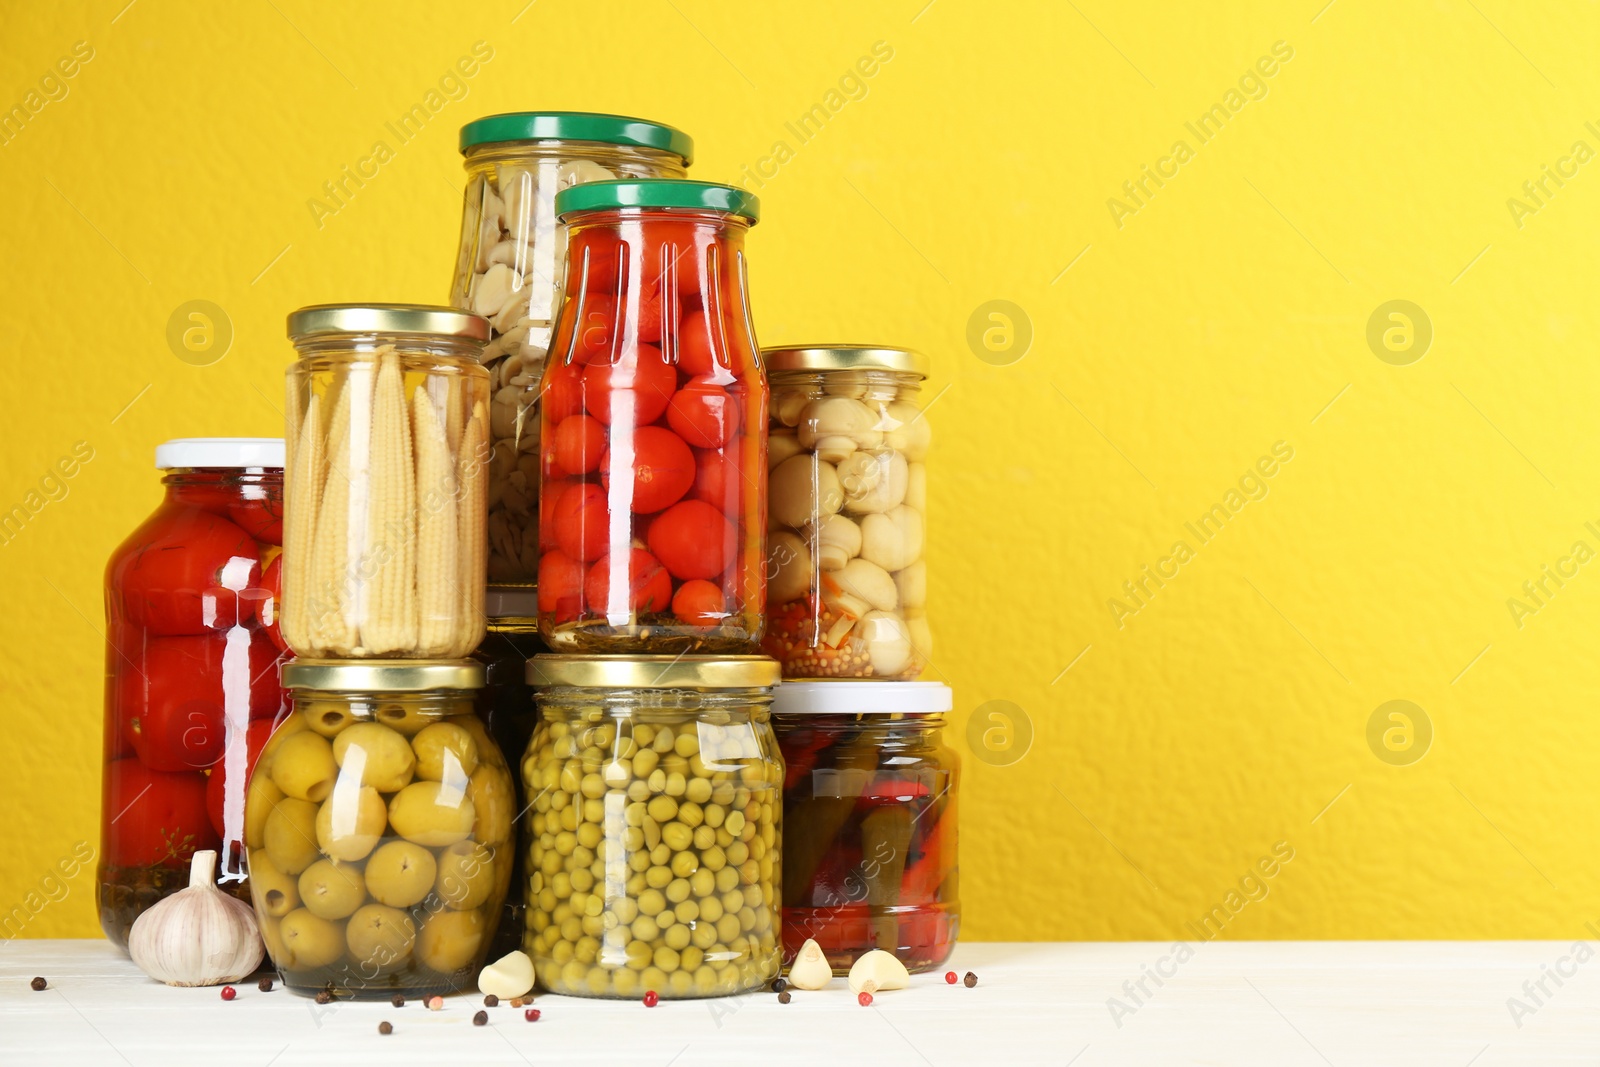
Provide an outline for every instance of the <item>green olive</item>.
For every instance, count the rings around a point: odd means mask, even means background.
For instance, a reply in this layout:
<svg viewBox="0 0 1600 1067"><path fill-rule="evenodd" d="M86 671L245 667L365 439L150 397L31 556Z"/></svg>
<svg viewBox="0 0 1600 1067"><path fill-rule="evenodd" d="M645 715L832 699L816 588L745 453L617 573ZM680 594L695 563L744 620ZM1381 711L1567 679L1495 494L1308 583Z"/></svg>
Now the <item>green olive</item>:
<svg viewBox="0 0 1600 1067"><path fill-rule="evenodd" d="M515 812L514 798L507 773L495 766L485 764L479 766L470 776L467 795L474 805L476 816L472 831L473 839L492 845L500 845L510 840Z"/></svg>
<svg viewBox="0 0 1600 1067"><path fill-rule="evenodd" d="M452 790L437 780L415 781L397 793L390 802L388 812L390 824L397 833L408 840L429 847L439 847L452 844L469 837L476 815L473 803L461 790Z"/></svg>
<svg viewBox="0 0 1600 1067"><path fill-rule="evenodd" d="M297 876L319 857L316 836L317 805L305 800L286 797L274 805L266 820L263 830L263 842L266 853L275 867L285 875Z"/></svg>
<svg viewBox="0 0 1600 1067"><path fill-rule="evenodd" d="M246 789L245 843L249 849L258 849L263 846L266 820L274 806L284 795L258 763L257 768Z"/></svg>
<svg viewBox="0 0 1600 1067"><path fill-rule="evenodd" d="M305 721L310 730L325 738L330 739L356 721L348 704L339 700L316 700L308 702L302 713Z"/></svg>
<svg viewBox="0 0 1600 1067"><path fill-rule="evenodd" d="M441 899L454 910L466 910L479 907L487 900L495 884L496 875L493 851L485 845L464 839L448 847L439 856L435 890Z"/></svg>
<svg viewBox="0 0 1600 1067"><path fill-rule="evenodd" d="M481 912L476 910L465 911L443 910L430 916L424 921L418 937L417 955L426 966L439 973L450 974L468 965L481 951L488 928Z"/></svg>
<svg viewBox="0 0 1600 1067"><path fill-rule="evenodd" d="M437 721L437 716L424 712L413 703L396 703L384 703L377 707L374 717L378 723L396 731L405 737L412 737L431 724Z"/></svg>
<svg viewBox="0 0 1600 1067"><path fill-rule="evenodd" d="M358 722L338 734L331 747L333 757L342 769L351 764L363 785L372 787L382 793L396 792L411 781L415 770L416 760L411 747L403 736L394 730L375 722ZM351 748L357 753L358 763L352 763Z"/></svg>
<svg viewBox="0 0 1600 1067"><path fill-rule="evenodd" d="M339 865L326 858L314 863L301 874L298 881L298 890L305 909L321 919L335 920L347 918L362 904L366 896L365 887L360 873L349 866Z"/></svg>
<svg viewBox="0 0 1600 1067"><path fill-rule="evenodd" d="M454 773L453 768L458 767L462 778L470 776L477 767L479 758L478 745L470 733L459 724L452 722L438 722L424 728L410 742L416 758L416 773L419 778L435 781L443 781L447 773Z"/></svg>
<svg viewBox="0 0 1600 1067"><path fill-rule="evenodd" d="M399 968L409 961L416 938L416 926L410 915L398 909L380 904L367 904L351 914L346 930L346 940L352 960L369 972L375 970L379 973Z"/></svg>
<svg viewBox="0 0 1600 1067"><path fill-rule="evenodd" d="M289 797L320 803L331 791L338 774L338 768L329 742L317 733L308 731L295 734L286 739L275 754L272 765L274 783Z"/></svg>
<svg viewBox="0 0 1600 1067"><path fill-rule="evenodd" d="M410 907L422 901L433 887L438 865L433 853L419 845L408 841L389 841L376 849L366 863L364 876L367 892L379 903L399 908Z"/></svg>
<svg viewBox="0 0 1600 1067"><path fill-rule="evenodd" d="M341 786L321 805L316 818L316 840L322 851L334 859L353 862L363 859L373 850L384 830L387 820L387 808L377 790L371 787L360 787L352 793Z"/></svg>
<svg viewBox="0 0 1600 1067"><path fill-rule="evenodd" d="M274 918L281 918L299 906L300 902L296 879L281 873L263 847L249 851L248 865L250 888L263 913Z"/></svg>
<svg viewBox="0 0 1600 1067"><path fill-rule="evenodd" d="M283 957L274 961L285 970L308 970L327 966L342 956L346 948L342 925L317 917L304 907L285 915L279 927L279 937L283 946Z"/></svg>

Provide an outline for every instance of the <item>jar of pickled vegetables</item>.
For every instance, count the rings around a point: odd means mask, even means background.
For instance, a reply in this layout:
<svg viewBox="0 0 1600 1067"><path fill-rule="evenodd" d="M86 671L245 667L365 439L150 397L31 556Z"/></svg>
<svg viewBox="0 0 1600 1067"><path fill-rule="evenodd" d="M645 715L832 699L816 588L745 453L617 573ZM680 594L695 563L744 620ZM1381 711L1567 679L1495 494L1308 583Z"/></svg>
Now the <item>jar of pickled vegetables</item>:
<svg viewBox="0 0 1600 1067"><path fill-rule="evenodd" d="M218 884L245 899L245 789L250 769L282 708L277 665L287 654L278 626L278 595L283 533L283 441L279 439L203 438L167 441L156 449L156 467L164 471L165 494L157 509L114 551L104 575L107 634L101 830L97 892L100 922L108 939L125 948L133 921L157 901L188 886L190 860L198 849L219 852Z"/></svg>
<svg viewBox="0 0 1600 1067"><path fill-rule="evenodd" d="M490 374L492 460L489 473L488 574L491 581L533 583L538 569L538 391L562 281L567 234L555 214L554 201L558 191L585 182L623 178L682 178L692 156L692 139L674 127L623 116L569 112L497 114L466 124L459 135L467 176L461 239L449 302L491 319L492 334L482 358Z"/></svg>
<svg viewBox="0 0 1600 1067"><path fill-rule="evenodd" d="M868 678L901 680L917 678L931 655L931 634L925 612L927 579L925 562L926 460L931 433L918 398L926 360L910 350L872 346L821 346L764 349L773 395L768 451L770 531L768 541L765 650L783 663L784 678Z"/></svg>
<svg viewBox="0 0 1600 1067"><path fill-rule="evenodd" d="M284 666L283 685L292 691L293 710L268 740L251 779L245 816L252 894L266 949L288 988L305 995L324 991L359 999L410 991L446 993L470 988L488 950L510 882L515 811L510 773L499 748L474 713L474 698L484 676L477 661L299 661Z"/></svg>
<svg viewBox="0 0 1600 1067"><path fill-rule="evenodd" d="M536 595L532 587L490 585L486 594L487 633L473 657L484 665L485 682L477 697L478 714L503 752L519 757L526 750L537 716L533 703L533 692L526 679L527 660L545 649L538 635ZM512 861L512 893L508 893L488 957L495 960L520 948L524 926L523 853L515 849ZM516 810L523 811L526 802L520 776L513 775Z"/></svg>
<svg viewBox="0 0 1600 1067"><path fill-rule="evenodd" d="M892 952L913 972L929 970L946 961L958 936L960 920L957 878L957 805L960 757L941 740L944 715L952 707L951 690L938 682L784 682L774 702L774 724L785 761L783 901L785 954L790 958L809 937L817 940L835 969L847 969L860 954L875 948Z"/></svg>
<svg viewBox="0 0 1600 1067"><path fill-rule="evenodd" d="M718 996L756 989L777 975L780 961L781 797L783 767L769 722L770 688L778 678L777 663L763 657L615 657L543 655L529 661L528 672L542 716L522 765L525 789L533 800L525 832L529 878L525 951L534 959L539 985L550 991L581 996L632 998L653 990L661 999Z"/></svg>
<svg viewBox="0 0 1600 1067"><path fill-rule="evenodd" d="M301 358L287 370L288 450L283 633L299 655L332 658L466 658L483 636L484 544L489 423L488 375L478 359L489 328L484 318L445 308L378 304L312 306L290 314L287 327Z"/></svg>
<svg viewBox="0 0 1600 1067"><path fill-rule="evenodd" d="M542 547L538 582L541 630L549 647L560 652L741 654L757 651L763 619L767 393L750 322L743 244L759 212L755 197L729 186L683 181L625 181L574 186L557 195L557 210L569 226L567 287L542 385Z"/></svg>

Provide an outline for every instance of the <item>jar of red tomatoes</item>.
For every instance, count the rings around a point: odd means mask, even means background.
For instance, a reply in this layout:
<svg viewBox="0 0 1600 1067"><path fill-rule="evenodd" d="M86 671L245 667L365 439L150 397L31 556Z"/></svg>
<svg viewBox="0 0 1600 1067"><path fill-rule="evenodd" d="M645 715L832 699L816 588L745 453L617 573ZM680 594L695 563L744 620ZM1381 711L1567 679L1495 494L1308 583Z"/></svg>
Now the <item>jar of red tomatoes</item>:
<svg viewBox="0 0 1600 1067"><path fill-rule="evenodd" d="M492 582L533 583L539 560L538 521L539 387L562 283L566 235L556 216L554 200L560 190L582 183L627 178L682 178L692 158L693 142L684 132L660 123L616 115L575 112L525 112L487 116L466 124L459 133L467 175L461 236L450 303L491 319L492 334L482 356L490 375L492 459L489 470L487 574Z"/></svg>
<svg viewBox="0 0 1600 1067"><path fill-rule="evenodd" d="M757 649L763 621L767 390L751 325L744 254L745 233L758 217L757 199L738 188L699 182L655 180L591 183L561 191L555 205L569 228L567 287L542 385L540 626L548 646L560 652L743 654Z"/></svg>
<svg viewBox="0 0 1600 1067"><path fill-rule="evenodd" d="M807 939L816 939L835 969L845 969L870 948L891 951L913 972L930 970L948 958L959 932L957 841L958 755L941 740L944 716L952 707L951 689L941 683L828 681L782 683L775 696L773 722L785 763L783 866L784 949L790 959Z"/></svg>
<svg viewBox="0 0 1600 1067"><path fill-rule="evenodd" d="M927 364L920 354L899 347L834 345L767 348L763 354L771 379L773 398L769 443L770 529L768 540L766 652L783 662L785 678L867 678L908 681L920 675L931 653L931 632L926 614L927 572L924 556L927 483L925 463L932 435L919 398Z"/></svg>
<svg viewBox="0 0 1600 1067"><path fill-rule="evenodd" d="M246 901L245 800L249 772L284 705L279 685L278 664L289 656L278 628L279 563L283 536L283 440L206 438L171 440L155 450L166 493L158 507L114 552L104 578L107 638L101 844L96 897L105 936L124 948L134 919L154 903L188 885L190 860L197 849L219 851L219 883Z"/></svg>

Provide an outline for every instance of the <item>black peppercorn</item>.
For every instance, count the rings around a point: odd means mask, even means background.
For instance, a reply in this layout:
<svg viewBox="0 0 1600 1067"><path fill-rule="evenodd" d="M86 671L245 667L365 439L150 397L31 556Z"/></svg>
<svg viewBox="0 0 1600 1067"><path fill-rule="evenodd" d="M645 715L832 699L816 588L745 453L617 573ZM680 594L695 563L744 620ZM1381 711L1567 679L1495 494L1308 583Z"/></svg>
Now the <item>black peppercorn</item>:
<svg viewBox="0 0 1600 1067"><path fill-rule="evenodd" d="M975 987L978 982L978 979L974 972L967 971L963 979L963 984L968 988Z"/></svg>
<svg viewBox="0 0 1600 1067"><path fill-rule="evenodd" d="M486 1007L496 1007L499 1003L499 999L497 995L493 994L487 994L483 1001Z"/></svg>
<svg viewBox="0 0 1600 1067"><path fill-rule="evenodd" d="M473 1016L473 1024L476 1026L483 1026L487 1024L488 1020L488 1012L480 1010Z"/></svg>
<svg viewBox="0 0 1600 1067"><path fill-rule="evenodd" d="M788 983L784 978L780 977L774 979L771 984L771 989L777 993L782 993L787 987Z"/></svg>
<svg viewBox="0 0 1600 1067"><path fill-rule="evenodd" d="M391 1023L387 1021L381 1021L378 1026L378 1032L383 1035L389 1035L394 1031Z"/></svg>
<svg viewBox="0 0 1600 1067"><path fill-rule="evenodd" d="M400 994L396 994L391 1000L391 1005L397 1008L405 1006L406 1001L405 997Z"/></svg>
<svg viewBox="0 0 1600 1067"><path fill-rule="evenodd" d="M258 990L262 992L269 992L273 989L274 983L272 976L262 976L258 982Z"/></svg>
<svg viewBox="0 0 1600 1067"><path fill-rule="evenodd" d="M330 1003L335 999L331 991L325 989L318 992L315 996L315 1002L320 1005L325 1005Z"/></svg>
<svg viewBox="0 0 1600 1067"><path fill-rule="evenodd" d="M48 984L45 978L41 977L34 977L30 983L32 991L42 991L46 989Z"/></svg>
<svg viewBox="0 0 1600 1067"><path fill-rule="evenodd" d="M790 993L786 991L780 991L777 997L779 1004L789 1004L792 998Z"/></svg>

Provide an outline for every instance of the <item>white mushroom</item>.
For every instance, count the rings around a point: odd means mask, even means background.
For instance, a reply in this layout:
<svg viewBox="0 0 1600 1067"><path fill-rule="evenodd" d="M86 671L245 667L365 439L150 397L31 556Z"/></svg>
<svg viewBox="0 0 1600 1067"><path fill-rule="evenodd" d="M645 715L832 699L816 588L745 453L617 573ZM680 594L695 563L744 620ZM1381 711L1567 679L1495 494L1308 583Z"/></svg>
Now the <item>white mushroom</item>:
<svg viewBox="0 0 1600 1067"><path fill-rule="evenodd" d="M876 448L881 444L883 435L876 427L879 418L871 408L857 400L846 397L830 396L808 402L801 415L797 426L800 443L829 462L838 462L858 449Z"/></svg>
<svg viewBox="0 0 1600 1067"><path fill-rule="evenodd" d="M832 396L860 399L867 394L867 383L859 373L837 373L826 376L823 382L823 388L827 395Z"/></svg>
<svg viewBox="0 0 1600 1067"><path fill-rule="evenodd" d="M875 610L893 610L898 606L899 598L896 582L884 569L864 559L858 558L851 560L833 576L842 591L866 601Z"/></svg>
<svg viewBox="0 0 1600 1067"><path fill-rule="evenodd" d="M772 398L772 411L774 416L782 425L792 427L797 425L801 420L803 413L811 398L807 390L803 388L784 389Z"/></svg>
<svg viewBox="0 0 1600 1067"><path fill-rule="evenodd" d="M897 588L900 606L905 609L922 609L926 603L926 566L924 561L918 560L894 574L894 581Z"/></svg>
<svg viewBox="0 0 1600 1067"><path fill-rule="evenodd" d="M924 463L915 462L908 464L908 480L904 503L920 511L926 512L926 469Z"/></svg>
<svg viewBox="0 0 1600 1067"><path fill-rule="evenodd" d="M886 430L889 445L905 453L908 459L918 461L925 459L931 440L931 426L921 410L909 402L898 401L888 405L884 418L882 428Z"/></svg>
<svg viewBox="0 0 1600 1067"><path fill-rule="evenodd" d="M809 454L801 453L785 460L772 470L769 479L769 504L771 516L787 526L798 529L815 517L836 513L843 504L843 496L836 471L832 464L824 462Z"/></svg>
<svg viewBox="0 0 1600 1067"><path fill-rule="evenodd" d="M615 179L615 174L600 164L584 159L574 159L560 164L557 173L558 189L565 189L575 185L595 181L607 181Z"/></svg>
<svg viewBox="0 0 1600 1067"><path fill-rule="evenodd" d="M847 511L857 514L866 514L886 512L900 505L905 498L908 486L908 465L904 456L895 450L871 453L860 452L852 455L839 465L838 473L845 496L844 506Z"/></svg>
<svg viewBox="0 0 1600 1067"><path fill-rule="evenodd" d="M909 566L921 557L924 533L921 513L902 504L888 513L867 515L861 524L863 542L861 556L890 572L898 571Z"/></svg>
<svg viewBox="0 0 1600 1067"><path fill-rule="evenodd" d="M812 571L810 553L805 542L795 533L788 531L778 531L770 537L767 560L767 602L771 605L780 605L804 596L810 589Z"/></svg>
<svg viewBox="0 0 1600 1067"><path fill-rule="evenodd" d="M875 675L883 676L901 673L911 661L912 647L910 632L904 620L896 614L886 611L871 611L863 618L856 630L857 639L864 642Z"/></svg>
<svg viewBox="0 0 1600 1067"><path fill-rule="evenodd" d="M770 470L791 457L797 455L802 449L796 437L791 433L784 433L774 432L769 436L768 445L768 466Z"/></svg>
<svg viewBox="0 0 1600 1067"><path fill-rule="evenodd" d="M817 554L819 567L825 571L835 571L841 569L853 558L860 554L862 542L861 528L852 520L842 515L834 514L813 522L808 529L808 533L818 546Z"/></svg>
<svg viewBox="0 0 1600 1067"><path fill-rule="evenodd" d="M473 312L487 317L495 315L503 307L513 291L520 289L524 282L509 265L497 263L492 266L479 278L472 294Z"/></svg>

